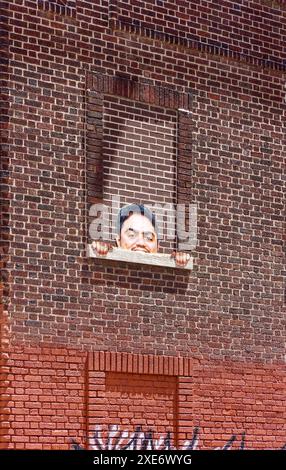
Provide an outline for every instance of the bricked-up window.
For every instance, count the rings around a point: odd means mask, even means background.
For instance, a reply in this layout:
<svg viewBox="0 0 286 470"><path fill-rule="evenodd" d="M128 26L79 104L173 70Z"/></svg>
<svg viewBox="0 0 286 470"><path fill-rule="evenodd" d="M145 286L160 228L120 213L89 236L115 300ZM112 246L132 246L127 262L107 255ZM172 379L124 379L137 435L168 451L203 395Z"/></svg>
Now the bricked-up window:
<svg viewBox="0 0 286 470"><path fill-rule="evenodd" d="M130 432L134 431L135 424L145 430L151 429L157 434L157 438L169 432L171 441L175 441L174 433L176 429L176 422L177 416L176 409L177 387L177 378L169 376L117 373L107 372L105 382L105 401L109 404L104 406L107 414L105 424L112 426L116 425L124 430Z"/></svg>
<svg viewBox="0 0 286 470"><path fill-rule="evenodd" d="M164 205L169 203L174 204L176 200L177 121L177 115L176 111L143 104L116 97L108 97L104 100L103 127L103 200L107 203L111 203L112 196L116 195L120 196L121 206L134 201L149 205L158 204ZM160 243L161 247L173 249L175 243L162 239Z"/></svg>
<svg viewBox="0 0 286 470"><path fill-rule="evenodd" d="M191 119L189 111L190 103L189 95L156 85L134 82L128 79L91 74L88 78L87 105L87 133L86 137L87 163L87 188L88 210L95 205L102 204L112 209L112 221L110 212L101 219L106 228L98 237L95 228L99 223L91 217L97 217L97 205L94 213L89 212L90 218L88 222L90 241L100 239L114 241L117 234L115 220L120 208L131 203L142 204L148 206L155 211L159 230L160 246L153 259L148 255L146 262L142 253L132 252L134 260L130 261L174 267L178 265L169 255L178 248L175 227L175 214L176 204L190 204L191 144ZM129 261L130 250L126 249L120 255L122 261ZM120 250L114 250L109 256L118 255ZM116 206L113 202L117 197ZM88 255L92 256L91 250Z"/></svg>
<svg viewBox="0 0 286 470"><path fill-rule="evenodd" d="M38 6L44 10L52 12L56 14L70 16L74 16L76 11L76 0L38 0Z"/></svg>
<svg viewBox="0 0 286 470"><path fill-rule="evenodd" d="M108 441L108 430L116 426L119 431L126 432L128 437L134 433L134 429L139 426L144 432L153 431L153 436L155 440L168 434L172 443L177 447L192 436L193 428L192 414L193 410L193 380L192 376L193 364L191 359L174 357L97 351L88 355L87 368L88 397L87 408L87 424L88 444L92 444L96 429L102 429L102 442Z"/></svg>

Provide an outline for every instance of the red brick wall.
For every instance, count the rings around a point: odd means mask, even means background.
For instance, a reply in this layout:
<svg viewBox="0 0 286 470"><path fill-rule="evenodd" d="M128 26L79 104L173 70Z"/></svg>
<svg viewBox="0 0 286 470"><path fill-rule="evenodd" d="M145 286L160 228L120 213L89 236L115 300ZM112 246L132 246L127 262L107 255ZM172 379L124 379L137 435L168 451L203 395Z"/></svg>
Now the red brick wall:
<svg viewBox="0 0 286 470"><path fill-rule="evenodd" d="M282 448L285 440L285 367L278 364L270 365L263 365L255 363L212 362L195 363L193 370L192 411L194 425L200 426L200 446L204 448L213 448L217 446L222 446L234 433L237 437L232 448L238 448L241 443L242 434L245 433L245 449L261 449Z"/></svg>
<svg viewBox="0 0 286 470"><path fill-rule="evenodd" d="M285 361L285 255L283 251L283 229L285 157L283 150L285 103L285 60L282 45L285 34L285 4L277 1L249 1L240 6L227 1L220 4L202 0L191 5L191 23L184 17L186 2L156 2L140 17L143 2L123 2L70 0L63 6L32 0L20 1L3 2L5 23L9 25L9 38L4 31L1 47L10 60L1 64L9 83L1 98L4 103L1 124L4 134L1 163L2 177L1 231L3 306L1 321L2 343L13 351L7 360L15 361L13 347L20 346L24 363L30 347L90 351L110 351L190 358L202 361L222 361L239 361L251 370L251 388L257 384L255 404L231 401L221 422L227 424L232 409L239 414L239 424L231 432L248 428L241 412L246 405L253 406L249 418L252 447L277 447L282 443L280 415L273 407L283 402L277 388L282 379L274 374ZM194 251L195 267L190 276L161 268L121 265L86 259L88 204L103 196L96 192L102 181L106 197L110 195L101 159L110 148L122 166L118 145L123 141L111 141L110 124L124 119L123 112L131 106L151 121L157 116L155 135L164 121L164 141L172 142L175 126L177 131L178 200L196 204L198 209L198 245ZM215 397L205 415L205 394L191 403L203 425L205 446L223 441L230 428L211 430L221 411L214 401L228 399L228 384L236 394L242 373L239 365L235 376L222 374L219 387L207 373L204 379L197 377L198 383L213 384ZM148 96L131 97L118 89L99 93L106 104L101 115L95 114L96 125L102 123L99 133L90 137L88 92L94 89L95 76L138 83L137 90L149 89ZM2 435L8 446L39 444L46 417L35 421L37 436L28 435L29 427L21 427L25 416L13 412ZM128 187L131 170L125 170L125 201L133 199L136 192L145 194L143 203L153 199L154 185L147 187L145 176L136 190ZM51 430L48 446L67 445L68 413L61 424ZM166 158L171 175L162 176L163 193L157 196L171 198L175 179L171 155ZM11 381L30 384L34 381L13 369ZM55 367L49 368L52 382L60 390L66 390L55 378ZM16 407L21 412L29 401L29 392ZM83 384L78 378L78 400L82 400ZM67 358L62 363L64 377L70 364ZM264 376L269 384L261 400ZM268 416L267 401L269 389L272 410ZM90 154L88 135L96 145ZM188 109L192 114L180 115L180 108ZM166 94L156 95L155 90L166 90ZM260 412L266 421L260 426ZM36 366L35 377L42 376ZM1 407L6 414L5 398ZM154 135L158 145L162 137ZM8 390L8 399L16 392ZM165 116L160 118L158 105ZM250 398L251 390L243 395ZM53 434L59 428L60 436Z"/></svg>
<svg viewBox="0 0 286 470"><path fill-rule="evenodd" d="M16 348L3 358L1 372L1 418L1 448L32 449L66 449L70 447L72 439L85 442L85 355L74 350L45 348L29 348L24 346Z"/></svg>
<svg viewBox="0 0 286 470"><path fill-rule="evenodd" d="M91 353L87 355L76 350L61 348L38 348L18 347L1 359L1 448L34 449L69 449L74 441L85 448L100 448L94 439L95 435L99 440L102 449L114 445L120 433L127 432L121 436L120 449L129 442L138 427L138 445L150 436L150 430L155 444L171 438L171 445L181 448L194 437L195 429L198 429L196 448L203 449L222 447L235 435L232 448L240 449L245 434L245 449L280 449L285 443L285 367L278 364L267 365L230 361L211 361L161 356L149 356L109 352Z"/></svg>

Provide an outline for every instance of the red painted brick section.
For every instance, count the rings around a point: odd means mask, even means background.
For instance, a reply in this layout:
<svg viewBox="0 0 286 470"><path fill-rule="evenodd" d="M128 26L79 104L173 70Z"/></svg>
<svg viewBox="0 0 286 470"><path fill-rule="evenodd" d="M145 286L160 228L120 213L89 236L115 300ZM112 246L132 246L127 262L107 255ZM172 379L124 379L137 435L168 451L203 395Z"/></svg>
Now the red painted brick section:
<svg viewBox="0 0 286 470"><path fill-rule="evenodd" d="M152 429L156 440L170 432L174 443L180 447L193 437L194 427L199 427L199 448L212 448L224 445L234 433L237 437L234 448L239 448L242 433L246 433L246 448L281 448L285 442L285 368L279 365L267 366L234 362L203 361L151 356L146 356L118 353L113 355L107 352L86 355L75 350L39 348L17 348L2 359L1 386L1 447L24 449L68 449L73 439L85 447L89 436L89 446L93 445L92 437L96 428L101 427L103 442L107 442L108 429L115 425L122 431L127 430L131 435L139 425L145 433Z"/></svg>
<svg viewBox="0 0 286 470"><path fill-rule="evenodd" d="M239 448L241 433L246 432L246 449L263 449L280 448L284 445L285 437L285 367L277 365L269 366L258 364L210 363L202 361L194 366L193 371L192 406L193 424L200 427L200 448L213 448L225 444L232 434L237 434L237 440L233 448Z"/></svg>
<svg viewBox="0 0 286 470"><path fill-rule="evenodd" d="M1 396L2 404L1 412L3 416L1 434L1 447L12 449L69 449L72 439L84 441L85 431L85 368L86 354L64 349L18 348L6 356L2 363L1 384L2 392Z"/></svg>

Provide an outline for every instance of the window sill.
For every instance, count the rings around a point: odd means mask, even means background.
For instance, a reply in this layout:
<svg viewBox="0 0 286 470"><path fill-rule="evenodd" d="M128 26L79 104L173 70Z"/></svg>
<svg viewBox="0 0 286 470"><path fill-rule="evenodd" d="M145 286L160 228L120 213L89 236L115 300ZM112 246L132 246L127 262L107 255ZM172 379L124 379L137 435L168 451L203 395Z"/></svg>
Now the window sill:
<svg viewBox="0 0 286 470"><path fill-rule="evenodd" d="M178 266L173 258L171 258L170 254L166 254L158 253L154 254L137 252L127 250L120 248L114 248L105 255L104 256L96 254L90 243L87 247L87 257L90 258L104 259L131 263L141 264L153 266L161 266L171 268L181 269L186 270L193 270L193 258L191 257L186 266Z"/></svg>

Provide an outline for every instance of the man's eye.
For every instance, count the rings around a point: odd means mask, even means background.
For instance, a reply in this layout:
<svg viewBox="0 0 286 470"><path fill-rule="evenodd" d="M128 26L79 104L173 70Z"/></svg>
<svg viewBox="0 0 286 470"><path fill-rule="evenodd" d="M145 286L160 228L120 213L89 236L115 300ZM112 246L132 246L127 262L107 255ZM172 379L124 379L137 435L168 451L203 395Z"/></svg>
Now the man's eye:
<svg viewBox="0 0 286 470"><path fill-rule="evenodd" d="M129 232L128 230L127 234L128 238L135 238L135 233L132 231Z"/></svg>
<svg viewBox="0 0 286 470"><path fill-rule="evenodd" d="M145 239L148 239L146 240L151 242L154 241L154 234L152 233L149 233L145 234Z"/></svg>

